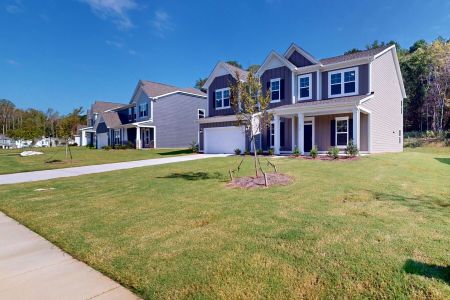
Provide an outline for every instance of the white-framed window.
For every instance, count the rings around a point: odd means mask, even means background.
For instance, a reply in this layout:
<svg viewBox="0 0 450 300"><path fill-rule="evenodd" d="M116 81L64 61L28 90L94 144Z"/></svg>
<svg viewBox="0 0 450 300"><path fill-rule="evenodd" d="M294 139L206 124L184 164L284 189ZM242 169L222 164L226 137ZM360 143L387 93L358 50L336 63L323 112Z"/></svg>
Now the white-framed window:
<svg viewBox="0 0 450 300"><path fill-rule="evenodd" d="M146 103L140 103L139 106L139 117L147 117L148 115L148 102L144 102Z"/></svg>
<svg viewBox="0 0 450 300"><path fill-rule="evenodd" d="M230 108L230 89L228 88L225 88L221 89L215 90L215 97L216 105L216 109L223 109Z"/></svg>
<svg viewBox="0 0 450 300"><path fill-rule="evenodd" d="M205 118L205 110L203 109L198 109L198 119Z"/></svg>
<svg viewBox="0 0 450 300"><path fill-rule="evenodd" d="M336 125L335 136L336 146L339 147L346 147L348 143L349 139L349 118L347 117L336 117L335 119Z"/></svg>
<svg viewBox="0 0 450 300"><path fill-rule="evenodd" d="M270 82L271 98L271 102L280 102L281 98L281 79L279 78L275 78L277 79L271 79Z"/></svg>
<svg viewBox="0 0 450 300"><path fill-rule="evenodd" d="M358 67L352 67L354 68L342 69L344 70L330 71L328 74L328 82L329 80L328 89L328 93L330 98L334 97L345 96L349 96L358 94L359 87L358 84Z"/></svg>
<svg viewBox="0 0 450 300"><path fill-rule="evenodd" d="M120 130L114 130L114 145L119 145L120 143Z"/></svg>
<svg viewBox="0 0 450 300"><path fill-rule="evenodd" d="M307 75L302 75L298 76L298 94L299 100L308 100L312 99L312 74L305 74Z"/></svg>

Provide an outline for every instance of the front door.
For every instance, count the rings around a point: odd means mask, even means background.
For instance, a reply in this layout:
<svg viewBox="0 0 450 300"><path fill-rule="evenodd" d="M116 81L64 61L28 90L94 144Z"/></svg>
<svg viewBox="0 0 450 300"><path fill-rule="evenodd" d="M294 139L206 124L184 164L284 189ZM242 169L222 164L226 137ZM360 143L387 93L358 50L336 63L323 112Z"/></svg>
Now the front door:
<svg viewBox="0 0 450 300"><path fill-rule="evenodd" d="M304 127L304 152L310 152L310 151L312 148L312 124L305 124Z"/></svg>

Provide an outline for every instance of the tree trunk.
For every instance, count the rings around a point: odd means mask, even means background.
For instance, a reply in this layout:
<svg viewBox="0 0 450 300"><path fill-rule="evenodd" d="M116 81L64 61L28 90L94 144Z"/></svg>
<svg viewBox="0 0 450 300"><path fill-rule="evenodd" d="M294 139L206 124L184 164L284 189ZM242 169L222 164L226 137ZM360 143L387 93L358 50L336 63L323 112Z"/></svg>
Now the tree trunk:
<svg viewBox="0 0 450 300"><path fill-rule="evenodd" d="M254 137L252 137L251 140L252 146L253 144L254 156L254 162L255 174L257 178L259 176L258 172L257 161L257 156L256 143Z"/></svg>

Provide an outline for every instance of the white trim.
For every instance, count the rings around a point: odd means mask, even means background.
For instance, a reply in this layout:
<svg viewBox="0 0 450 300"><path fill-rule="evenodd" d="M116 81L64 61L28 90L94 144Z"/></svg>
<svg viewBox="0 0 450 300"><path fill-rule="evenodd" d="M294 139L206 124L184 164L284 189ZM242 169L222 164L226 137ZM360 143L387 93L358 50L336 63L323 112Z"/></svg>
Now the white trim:
<svg viewBox="0 0 450 300"><path fill-rule="evenodd" d="M233 114L231 115L217 116L213 117L209 117L201 119L199 119L196 121L200 124L204 124L220 122L235 121L237 120L236 115Z"/></svg>
<svg viewBox="0 0 450 300"><path fill-rule="evenodd" d="M349 141L349 117L347 116L343 116L345 117L335 117L335 146L341 149L347 148L346 147ZM336 145L338 144L337 135L338 134L337 129L337 121L342 121L345 120L347 121L347 129L346 133L347 137L347 141L345 145Z"/></svg>
<svg viewBox="0 0 450 300"><path fill-rule="evenodd" d="M353 136L352 138L354 143L359 150L360 148L360 109L357 107L356 106L353 110Z"/></svg>
<svg viewBox="0 0 450 300"><path fill-rule="evenodd" d="M295 117L291 117L291 149L293 153L295 146Z"/></svg>
<svg viewBox="0 0 450 300"><path fill-rule="evenodd" d="M185 95L197 97L206 99L208 97L205 95L201 95L192 93L179 90L176 91L160 95L159 96L151 97L151 99L157 100L157 99L179 93L181 94L185 94Z"/></svg>
<svg viewBox="0 0 450 300"><path fill-rule="evenodd" d="M393 49L394 47L395 49L395 45L390 45L392 46L388 47L382 51L380 52L375 55L374 54L374 59L375 59L381 56L387 52Z"/></svg>
<svg viewBox="0 0 450 300"><path fill-rule="evenodd" d="M322 99L321 94L322 81L320 77L321 77L321 73L320 70L317 70L316 72L317 76L316 81L316 85L317 89L316 94L316 98L317 100L321 100Z"/></svg>
<svg viewBox="0 0 450 300"><path fill-rule="evenodd" d="M274 128L274 144L273 149L274 147L274 153L278 155L279 153L280 155L280 116L276 115L275 114L273 118Z"/></svg>
<svg viewBox="0 0 450 300"><path fill-rule="evenodd" d="M312 82L312 75L311 73L309 74L300 75L297 77L298 91L298 97L299 101L307 100L311 100L312 98L312 91L313 87ZM308 96L304 97L301 97L301 89L300 80L303 78L308 78L308 85L309 83L308 89L309 91Z"/></svg>
<svg viewBox="0 0 450 300"><path fill-rule="evenodd" d="M315 64L317 64L321 63L310 54L302 48L297 45L294 43L292 43L288 49L286 51L284 55L284 56L287 60L292 54L295 51L302 55L303 56L311 62Z"/></svg>
<svg viewBox="0 0 450 300"><path fill-rule="evenodd" d="M403 98L407 98L407 95L405 89L403 80L399 63L396 48L394 44L391 49L392 49L393 53L394 64L396 69L397 75L398 80L400 85L402 96ZM379 55L375 56L378 57Z"/></svg>
<svg viewBox="0 0 450 300"><path fill-rule="evenodd" d="M274 79L270 79L270 91L271 99L270 103L277 103L281 101L281 78L272 78ZM272 83L274 82L278 82L278 99L273 100L272 98L272 94L274 90L272 90Z"/></svg>
<svg viewBox="0 0 450 300"><path fill-rule="evenodd" d="M334 98L338 97L349 96L358 95L359 91L359 68L357 67L351 67L353 68L342 69L328 72L328 98ZM352 71L356 72L355 73L355 91L350 93L345 93L345 74L346 72L350 72ZM341 83L340 81L341 89L341 93L332 95L331 92L331 76L337 74L341 74Z"/></svg>
<svg viewBox="0 0 450 300"><path fill-rule="evenodd" d="M205 109L198 109L197 112L197 119L205 119L204 118L206 117L206 113ZM203 117L201 118L200 117L200 112L203 112Z"/></svg>
<svg viewBox="0 0 450 300"><path fill-rule="evenodd" d="M268 69L268 66L271 60L274 58L278 59L281 63L283 65L287 67L292 71L296 70L297 69L295 65L294 65L284 57L272 50L266 58L261 66L256 73L256 76L259 77Z"/></svg>
<svg viewBox="0 0 450 300"><path fill-rule="evenodd" d="M228 88L216 89L214 92L214 105L216 110L221 110L231 108L231 93L230 88L226 87ZM226 106L224 106L224 96L223 96L225 91L228 91L229 93L229 97L228 97L230 105ZM217 102L216 95L219 91L221 94L221 101L222 105L218 107L217 105L216 107Z"/></svg>
<svg viewBox="0 0 450 300"><path fill-rule="evenodd" d="M291 86L292 98L292 104L295 104L296 100L295 89L295 76L294 72L292 72L291 77L291 82L292 82Z"/></svg>
<svg viewBox="0 0 450 300"><path fill-rule="evenodd" d="M372 92L372 63L371 61L368 65L368 94L371 94Z"/></svg>
<svg viewBox="0 0 450 300"><path fill-rule="evenodd" d="M304 154L304 120L305 122L304 114L301 112L299 112L298 115L298 131L298 147L300 151L301 154Z"/></svg>
<svg viewBox="0 0 450 300"><path fill-rule="evenodd" d="M373 59L372 57L365 57L361 58L358 58L350 60L333 63L324 65L322 69L322 71L330 71L343 68L353 67L361 65L370 63Z"/></svg>

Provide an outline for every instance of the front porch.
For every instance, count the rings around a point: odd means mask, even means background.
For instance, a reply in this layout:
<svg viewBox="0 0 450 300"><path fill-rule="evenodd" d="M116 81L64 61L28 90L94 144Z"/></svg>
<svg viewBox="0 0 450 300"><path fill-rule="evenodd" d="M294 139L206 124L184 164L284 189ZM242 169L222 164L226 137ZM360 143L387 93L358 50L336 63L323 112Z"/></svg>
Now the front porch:
<svg viewBox="0 0 450 300"><path fill-rule="evenodd" d="M143 122L138 123L132 123L124 125L123 128L124 132L123 137L125 137L127 142L132 144L136 149L141 149L156 148L156 126Z"/></svg>
<svg viewBox="0 0 450 300"><path fill-rule="evenodd" d="M335 146L343 150L346 148L347 144L351 141L357 146L361 153L370 153L370 112L357 105L348 105L329 109L323 109L323 107L315 107L310 109L300 106L276 110L273 113L273 120L270 127L267 131L262 133L261 144L261 149L266 150L273 148L275 154L293 153L297 147L300 154L308 154L315 145L320 153L325 153L331 147Z"/></svg>

